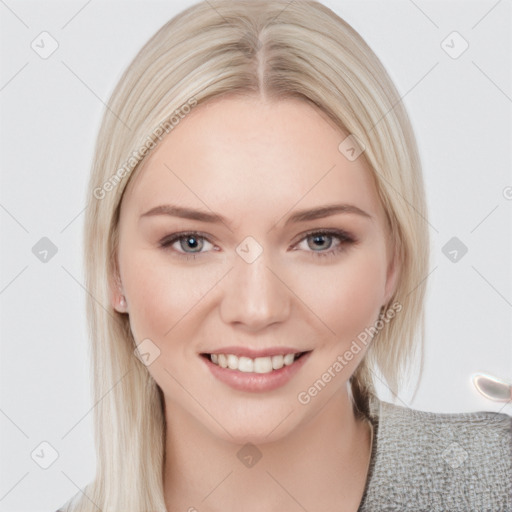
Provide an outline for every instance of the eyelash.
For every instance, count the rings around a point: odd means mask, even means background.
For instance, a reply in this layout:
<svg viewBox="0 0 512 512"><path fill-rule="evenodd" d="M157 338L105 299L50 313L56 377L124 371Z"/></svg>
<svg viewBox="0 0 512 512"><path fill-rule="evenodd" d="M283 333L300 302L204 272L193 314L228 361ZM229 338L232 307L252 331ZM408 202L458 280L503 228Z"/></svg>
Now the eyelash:
<svg viewBox="0 0 512 512"><path fill-rule="evenodd" d="M335 229L321 230L306 232L295 245L313 236L331 236L338 239L339 243L332 249L324 251L306 251L311 253L313 257L333 257L347 249L349 245L356 243L356 239L344 231ZM189 232L178 233L165 238L160 241L160 247L165 250L172 250L171 246L177 241L191 237L203 239L211 243L205 235L199 232L193 231ZM178 256L187 260L194 260L203 253L187 253L174 251Z"/></svg>

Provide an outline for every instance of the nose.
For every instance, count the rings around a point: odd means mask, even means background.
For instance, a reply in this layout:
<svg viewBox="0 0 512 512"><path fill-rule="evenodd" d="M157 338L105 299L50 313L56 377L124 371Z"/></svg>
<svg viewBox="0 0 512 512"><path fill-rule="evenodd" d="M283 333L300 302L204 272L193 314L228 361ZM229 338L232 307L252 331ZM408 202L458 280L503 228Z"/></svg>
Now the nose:
<svg viewBox="0 0 512 512"><path fill-rule="evenodd" d="M220 316L225 323L234 324L249 331L257 331L273 324L283 322L288 318L291 308L292 293L286 284L286 279L276 271L272 269L264 252L254 261L250 264L238 256L235 260L234 267L229 274L228 278L224 283L224 292L220 307Z"/></svg>

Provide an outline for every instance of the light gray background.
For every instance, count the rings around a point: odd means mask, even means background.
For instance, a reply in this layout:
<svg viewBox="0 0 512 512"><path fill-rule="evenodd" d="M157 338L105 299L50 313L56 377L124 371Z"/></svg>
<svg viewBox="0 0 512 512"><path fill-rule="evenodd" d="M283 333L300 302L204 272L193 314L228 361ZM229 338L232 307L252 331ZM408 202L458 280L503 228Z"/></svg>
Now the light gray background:
<svg viewBox="0 0 512 512"><path fill-rule="evenodd" d="M123 70L148 38L176 13L193 3L189 1L144 2L140 1L38 2L0 0L1 38L0 102L1 114L1 180L0 215L2 234L0 290L2 343L1 348L0 427L1 436L0 511L53 511L93 478L95 465L90 402L81 241L86 186L93 147L103 108ZM416 131L423 162L430 216L433 255L427 305L427 333L424 376L413 401L414 382L400 394L398 403L422 410L445 412L491 410L512 413L512 407L486 400L473 389L470 375L481 370L512 380L511 212L512 208L511 143L511 1L350 1L330 0L324 2L357 29L382 60L402 95ZM43 440L51 444L60 455L48 469L41 469L30 456ZM42 59L30 46L42 31L48 31L60 46L48 59ZM441 42L455 30L470 44L468 50L455 60L446 53ZM443 246L455 235L470 249L456 264L442 253ZM35 257L31 248L43 237L48 237L59 250L46 264ZM383 399L389 399L386 387L378 386ZM446 44L460 48L452 37Z"/></svg>

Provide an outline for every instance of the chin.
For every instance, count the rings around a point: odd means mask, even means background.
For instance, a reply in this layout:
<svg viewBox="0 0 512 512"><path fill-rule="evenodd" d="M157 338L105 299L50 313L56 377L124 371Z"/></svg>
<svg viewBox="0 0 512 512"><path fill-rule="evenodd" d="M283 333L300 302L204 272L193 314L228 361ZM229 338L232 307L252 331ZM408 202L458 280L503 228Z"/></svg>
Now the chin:
<svg viewBox="0 0 512 512"><path fill-rule="evenodd" d="M228 419L218 421L224 428L215 423L215 434L226 442L237 445L253 444L259 446L270 443L276 442L285 438L290 434L290 423L283 420L288 419L293 415L288 416L289 413L282 409L279 414L265 414L238 416L229 421Z"/></svg>
<svg viewBox="0 0 512 512"><path fill-rule="evenodd" d="M261 447L266 444L277 442L284 438L288 435L288 432L281 432L277 433L271 431L275 426L268 425L268 428L260 429L256 429L248 425L244 429L243 426L238 426L236 431L230 431L233 436L229 436L227 433L223 432L223 439L232 444L242 446L249 444Z"/></svg>

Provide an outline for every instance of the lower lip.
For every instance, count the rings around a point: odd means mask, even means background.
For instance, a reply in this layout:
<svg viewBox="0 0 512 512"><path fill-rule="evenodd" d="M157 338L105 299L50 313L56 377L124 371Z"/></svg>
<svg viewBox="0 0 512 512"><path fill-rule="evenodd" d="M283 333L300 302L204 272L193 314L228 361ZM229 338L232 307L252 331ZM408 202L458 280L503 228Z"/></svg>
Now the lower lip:
<svg viewBox="0 0 512 512"><path fill-rule="evenodd" d="M278 370L263 374L252 372L243 372L227 368L223 368L213 363L207 358L200 356L206 364L214 376L223 383L237 390L251 392L262 392L271 391L285 385L297 373L307 360L312 352L308 352L295 361L292 365L284 366Z"/></svg>

